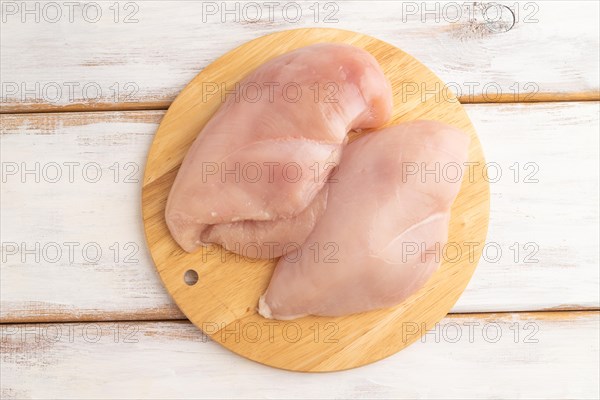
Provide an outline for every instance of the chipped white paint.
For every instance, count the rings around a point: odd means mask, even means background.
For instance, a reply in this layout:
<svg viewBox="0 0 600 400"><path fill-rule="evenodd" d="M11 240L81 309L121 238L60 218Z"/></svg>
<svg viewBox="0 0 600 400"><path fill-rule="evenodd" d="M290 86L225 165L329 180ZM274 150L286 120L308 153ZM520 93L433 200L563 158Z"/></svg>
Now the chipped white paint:
<svg viewBox="0 0 600 400"><path fill-rule="evenodd" d="M16 163L20 172L4 177L1 200L3 256L0 287L1 317L3 321L135 319L177 318L181 315L163 288L146 251L140 212L140 183L123 182L135 167L124 169L130 161L141 168L130 178L140 180L146 153L163 112L159 111L4 115L1 141L3 167ZM496 262L495 244L481 264L453 312L536 310L555 308L599 308L598 231L598 160L599 102L492 105L467 105L466 109L478 130L488 162L496 162L502 169L502 179L491 184L492 202L488 242L495 242L503 253ZM73 184L68 182L68 168L62 167L63 177L55 184L43 179L54 178L51 168L43 176L43 168L53 162L62 165L67 162L79 162ZM81 174L84 165L95 162L102 167L102 180L90 184ZM31 169L40 162L40 183L35 183L33 174L22 175L24 166ZM40 243L39 263L22 249L34 250L36 241ZM88 243L98 243L103 256L95 262L95 245L89 245L85 255L82 248ZM58 243L63 256L54 263L56 249L51 243ZM67 242L78 242L71 261ZM515 162L519 163L519 177L515 183ZM115 162L121 172L115 184ZM87 179L94 178L94 168L90 168ZM539 183L524 183L527 177ZM525 167L528 162L538 167Z"/></svg>
<svg viewBox="0 0 600 400"><path fill-rule="evenodd" d="M553 313L475 315L450 316L410 347L382 361L352 370L333 373L310 374L277 370L242 358L204 338L194 326L186 322L156 322L17 325L2 326L2 352L0 370L2 377L2 399L33 398L178 398L349 398L411 398L598 398L600 322L598 312L561 312ZM237 340L233 333L229 340ZM241 333L238 340L246 340Z"/></svg>
<svg viewBox="0 0 600 400"><path fill-rule="evenodd" d="M24 14L22 2L3 2L11 10L3 14L0 39L2 50L0 65L2 71L1 104L4 112L68 106L127 108L163 107L203 68L225 52L251 39L280 30L317 26L359 31L389 42L414 56L434 71L453 88L460 87L461 100L495 101L498 90L509 99L518 91L521 102L535 92L542 99L569 96L598 98L599 80L599 50L598 1L503 2L515 9L518 20L509 31L510 25L493 26L486 23L481 10L474 2L383 1L278 2L270 13L268 4L261 2L261 19L254 21L256 13L246 7L249 2L228 2L233 13L226 14L224 2L177 1L97 2L103 9L97 23L92 9L84 18L82 5L76 6L70 23L68 6L60 6L63 15L56 23L47 2L36 2L28 9L38 6L39 23L35 23L36 13ZM512 23L512 14L504 7L501 19ZM488 11L488 20L495 21L496 9ZM457 19L457 4L461 4L460 18ZM301 18L295 22L296 11Z"/></svg>

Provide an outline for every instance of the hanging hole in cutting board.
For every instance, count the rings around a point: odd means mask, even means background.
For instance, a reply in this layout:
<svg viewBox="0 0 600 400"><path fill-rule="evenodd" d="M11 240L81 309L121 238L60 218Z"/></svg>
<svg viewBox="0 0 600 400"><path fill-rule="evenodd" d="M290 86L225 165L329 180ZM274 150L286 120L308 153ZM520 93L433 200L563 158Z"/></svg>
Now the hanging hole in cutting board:
<svg viewBox="0 0 600 400"><path fill-rule="evenodd" d="M197 283L199 278L198 274L195 270L189 269L184 274L184 281L188 286L192 286L196 284Z"/></svg>

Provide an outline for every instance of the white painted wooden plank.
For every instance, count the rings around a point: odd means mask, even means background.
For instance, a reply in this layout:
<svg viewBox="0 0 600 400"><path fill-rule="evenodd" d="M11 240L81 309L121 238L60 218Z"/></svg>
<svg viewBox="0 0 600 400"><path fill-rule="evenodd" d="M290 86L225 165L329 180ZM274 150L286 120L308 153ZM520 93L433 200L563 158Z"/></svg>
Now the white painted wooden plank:
<svg viewBox="0 0 600 400"><path fill-rule="evenodd" d="M141 215L141 184L146 154L163 111L118 113L3 115L2 148L3 177L1 207L2 264L0 290L2 319L37 318L44 320L102 317L123 319L182 317L162 286L146 248ZM11 170L19 171L11 176Z"/></svg>
<svg viewBox="0 0 600 400"><path fill-rule="evenodd" d="M515 101L515 92L521 93L517 100L599 98L599 4L594 1L504 1L513 11L496 7L497 2L489 2L484 15L481 3L448 1L427 3L418 1L385 1L372 1L273 2L210 2L178 1L88 2L58 2L38 1L31 4L9 1L2 2L1 47L1 105L4 112L67 107L111 109L165 107L183 87L203 68L225 52L247 41L272 32L303 27L328 27L358 31L387 41L417 57L454 88L460 87L461 101ZM492 23L501 17L504 25ZM262 18L255 21L259 11Z"/></svg>
<svg viewBox="0 0 600 400"><path fill-rule="evenodd" d="M182 318L161 285L145 246L140 208L140 183L127 183L127 174L132 174L129 180L140 181L146 153L163 112L159 111L3 115L1 135L3 176L1 206L2 265L0 271L0 316L3 321L30 321ZM479 132L488 161L496 163L502 168L502 178L491 185L492 199L490 228L486 253L468 287L453 311L460 312L599 308L598 229L598 160L599 102L494 105L467 105L467 110ZM529 180L538 179L539 183L524 183L525 179L533 170L526 162L535 163L539 169ZM36 173L23 173L25 169L34 170L39 162L39 183L35 182ZM103 170L98 183L93 183L98 166ZM51 183L58 169L63 174L57 183ZM514 167L519 162L519 179L515 184ZM69 180L69 161L73 164L73 184ZM496 248L501 248L502 256L496 260ZM96 248L101 249L102 256L97 260ZM115 168L119 174L115 183Z"/></svg>
<svg viewBox="0 0 600 400"><path fill-rule="evenodd" d="M486 252L467 289L454 308L455 312L479 311L561 309L581 307L600 308L599 229L599 134L600 103L584 103L550 103L535 105L480 105L466 107L480 136L489 168L491 193L490 222ZM497 182L493 178L497 170L502 173ZM500 257L495 249L501 249Z"/></svg>
<svg viewBox="0 0 600 400"><path fill-rule="evenodd" d="M313 374L284 371L267 367L240 357L204 337L194 326L186 322L155 322L2 325L1 398L122 398L350 398L446 398L598 398L600 321L598 312L557 312L550 313L478 315L457 315L446 318L419 341L397 354L368 366L342 372Z"/></svg>

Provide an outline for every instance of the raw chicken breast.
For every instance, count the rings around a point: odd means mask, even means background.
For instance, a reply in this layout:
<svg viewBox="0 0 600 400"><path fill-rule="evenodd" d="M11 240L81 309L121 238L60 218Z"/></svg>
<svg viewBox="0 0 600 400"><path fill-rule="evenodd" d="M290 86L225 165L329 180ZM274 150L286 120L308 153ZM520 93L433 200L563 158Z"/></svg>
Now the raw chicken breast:
<svg viewBox="0 0 600 400"><path fill-rule="evenodd" d="M336 183L330 183L326 210L299 251L288 253L279 260L266 293L260 298L259 313L265 317L286 320L308 315L337 316L394 306L421 288L440 264L440 252L447 240L451 206L460 189L463 168L470 140L466 134L449 126L434 121L416 121L388 128L365 136L347 146L335 177ZM423 174L424 170L433 171L437 167L440 173Z"/></svg>
<svg viewBox="0 0 600 400"><path fill-rule="evenodd" d="M293 240L302 242L304 238L293 231L303 224L315 224L310 211L300 216L321 190L330 171L337 164L349 130L377 127L389 120L392 103L391 87L376 60L367 52L352 46L340 44L317 44L296 50L268 61L244 79L234 94L230 94L196 139L185 157L171 190L166 207L166 222L173 237L185 251L191 252L204 243L223 240L229 249L235 237L223 237L223 230L219 229L212 235L206 231L212 226L243 221L272 222L297 217L296 221L277 228L279 244L288 242L287 235L293 235ZM261 234L270 232L272 227L254 227L246 223L235 228L244 240L262 244ZM312 225L298 230L309 234Z"/></svg>
<svg viewBox="0 0 600 400"><path fill-rule="evenodd" d="M328 187L326 184L319 192L311 203L299 214L290 218L280 218L268 221L244 221L213 225L206 230L202 237L203 242L219 243L228 250L249 258L276 258L299 248L304 242L325 210L327 199Z"/></svg>

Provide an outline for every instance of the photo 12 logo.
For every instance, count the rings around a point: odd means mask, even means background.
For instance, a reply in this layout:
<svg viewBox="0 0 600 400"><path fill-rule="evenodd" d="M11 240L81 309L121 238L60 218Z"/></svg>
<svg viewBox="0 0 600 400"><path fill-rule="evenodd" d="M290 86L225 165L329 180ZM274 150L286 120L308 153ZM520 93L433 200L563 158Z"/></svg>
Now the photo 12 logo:
<svg viewBox="0 0 600 400"><path fill-rule="evenodd" d="M421 343L457 343L461 342L495 344L503 340L512 342L512 343L535 344L541 342L537 336L540 331L540 327L536 322L530 321L516 321L509 324L502 322L488 321L484 322L458 319L456 320L449 319L436 324L432 327L425 323L409 322L402 323L402 341L405 343L414 341L420 336Z"/></svg>
<svg viewBox="0 0 600 400"><path fill-rule="evenodd" d="M212 322L203 322L201 326L203 334L202 341L208 341L210 336L214 340L224 344L230 342L241 343L239 342L256 343L260 341L264 342L273 343L283 341L289 343L296 343L300 341L318 343L329 344L333 345L339 343L339 325L335 322L315 322L307 327L294 321L287 321L243 322L237 321L231 324Z"/></svg>
<svg viewBox="0 0 600 400"><path fill-rule="evenodd" d="M22 102L47 103L52 104L72 104L80 102L87 102L92 103L101 101L118 103L125 102L133 102L137 101L137 95L139 91L139 87L137 83L133 82L125 82L123 83L115 82L103 89L103 85L98 82L59 82L55 81L47 82L17 82L3 81L0 88L0 102L5 103L17 101Z"/></svg>
<svg viewBox="0 0 600 400"><path fill-rule="evenodd" d="M256 23L260 21L265 22L272 23L280 21L287 23L297 23L304 19L316 23L322 22L328 24L339 23L337 16L340 9L339 3L331 1L325 2L303 2L278 2L274 1L260 2L248 1L244 2L236 1L222 1L218 2L210 1L202 1L202 23L212 23L217 22L224 23L228 22L239 23Z"/></svg>
<svg viewBox="0 0 600 400"><path fill-rule="evenodd" d="M252 103L263 102L274 103L279 101L283 101L289 103L299 103L302 99L318 103L339 103L338 95L341 91L338 82L320 82L316 81L311 83L290 81L288 82L266 81L262 82L251 82L237 82L231 85L224 82L202 82L201 88L202 92L202 102L206 103L216 95L220 95L220 102L224 103L227 101L238 103Z"/></svg>
<svg viewBox="0 0 600 400"><path fill-rule="evenodd" d="M1 168L1 183L18 182L25 184L28 183L48 183L52 184L63 183L78 183L82 182L89 183L107 182L118 183L132 183L136 184L140 182L141 168L138 163L129 161L121 162L115 162L109 165L103 165L97 162L64 161L36 162L31 163L23 162L5 161L0 164Z"/></svg>
<svg viewBox="0 0 600 400"><path fill-rule="evenodd" d="M10 342L15 343L50 343L89 343L89 344L110 342L115 343L139 343L139 325L131 323L96 323L74 324L70 323L68 324L43 324L21 325L3 325L0 329L0 337L3 345Z"/></svg>
<svg viewBox="0 0 600 400"><path fill-rule="evenodd" d="M70 241L58 242L54 241L40 242L26 242L2 241L0 249L2 264L34 264L85 265L98 265L102 263L127 266L139 264L140 245L136 242L131 241L125 242L102 243L94 241L81 242L77 241Z"/></svg>
<svg viewBox="0 0 600 400"><path fill-rule="evenodd" d="M401 18L403 23L413 20L418 20L423 23L453 23L464 22L471 26L480 26L492 33L504 33L512 29L517 22L529 23L538 23L537 15L540 8L537 2L515 2L511 4L507 3L487 2L436 2L422 1L418 2L404 1L402 5L402 14Z"/></svg>
<svg viewBox="0 0 600 400"><path fill-rule="evenodd" d="M83 21L85 23L97 23L103 20L111 21L114 23L138 23L139 19L140 3L132 1L123 2L115 1L88 2L68 1L64 2L46 1L42 2L38 1L1 1L0 5L1 19L2 23L50 23L52 24L62 22L74 23Z"/></svg>

